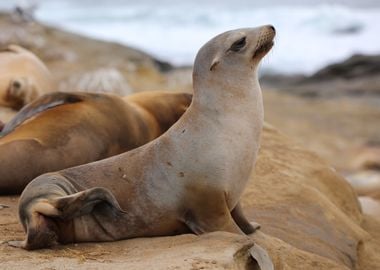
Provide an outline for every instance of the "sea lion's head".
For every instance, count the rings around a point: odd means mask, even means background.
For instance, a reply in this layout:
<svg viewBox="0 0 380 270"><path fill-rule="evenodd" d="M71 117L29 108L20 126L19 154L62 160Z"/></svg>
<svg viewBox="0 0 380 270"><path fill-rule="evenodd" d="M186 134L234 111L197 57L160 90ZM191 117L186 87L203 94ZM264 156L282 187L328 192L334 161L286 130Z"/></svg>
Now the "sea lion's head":
<svg viewBox="0 0 380 270"><path fill-rule="evenodd" d="M26 77L19 77L21 78L16 78L11 80L7 90L6 99L5 97L6 102L8 102L10 107L16 110L18 110L22 108L25 104L29 102L28 97L30 99L30 95L34 100L37 96L35 88L35 86L31 81L31 80Z"/></svg>
<svg viewBox="0 0 380 270"><path fill-rule="evenodd" d="M52 92L53 88L53 80L49 71L43 62L35 55L29 51L21 47L15 45L11 45L3 50L0 49L0 106L7 107L17 110L43 94L48 92Z"/></svg>
<svg viewBox="0 0 380 270"><path fill-rule="evenodd" d="M221 34L215 37L205 44L199 51L195 59L194 70L193 74L195 83L201 83L205 80L212 83L216 81L221 82L225 81L230 84L233 81L245 80L248 76L252 76L252 71L255 73L260 60L269 52L273 45L273 41L275 36L275 28L269 25L253 28L245 28L228 31Z"/></svg>

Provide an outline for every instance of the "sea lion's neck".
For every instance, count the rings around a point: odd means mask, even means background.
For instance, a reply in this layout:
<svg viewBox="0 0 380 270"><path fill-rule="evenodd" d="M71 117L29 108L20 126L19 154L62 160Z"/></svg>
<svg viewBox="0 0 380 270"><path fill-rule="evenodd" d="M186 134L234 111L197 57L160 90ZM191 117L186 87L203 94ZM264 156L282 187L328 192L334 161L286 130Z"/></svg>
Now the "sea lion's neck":
<svg viewBox="0 0 380 270"><path fill-rule="evenodd" d="M235 77L231 80L224 78L219 81L209 80L204 80L200 83L194 83L194 93L192 107L198 111L212 112L213 111L221 113L232 112L230 113L236 112L240 114L245 113L254 112L258 109L261 110L262 104L262 93L256 73L251 75L242 74L241 78L237 78Z"/></svg>

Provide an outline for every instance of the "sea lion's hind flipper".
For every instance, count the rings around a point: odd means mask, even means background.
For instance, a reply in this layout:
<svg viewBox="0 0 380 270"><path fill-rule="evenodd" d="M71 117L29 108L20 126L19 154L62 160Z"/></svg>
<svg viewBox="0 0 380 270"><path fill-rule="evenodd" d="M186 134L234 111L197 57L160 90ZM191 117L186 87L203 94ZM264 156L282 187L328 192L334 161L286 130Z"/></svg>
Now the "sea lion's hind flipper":
<svg viewBox="0 0 380 270"><path fill-rule="evenodd" d="M8 134L24 122L42 112L52 108L66 104L69 104L81 102L86 98L83 94L77 93L66 93L56 92L54 93L50 93L42 96L30 103L23 107L4 127L2 131L4 135Z"/></svg>
<svg viewBox="0 0 380 270"><path fill-rule="evenodd" d="M57 242L58 236L56 232L57 230L56 224L54 221L54 217L58 217L60 215L59 211L46 200L43 199L38 201L29 208L27 212L23 213L24 212L20 213L20 218L25 230L27 234L25 241L10 241L7 243L11 246L25 249L30 250L54 246Z"/></svg>
<svg viewBox="0 0 380 270"><path fill-rule="evenodd" d="M56 198L51 201L52 205L60 212L60 218L65 220L66 219L70 219L91 213L95 207L99 204L105 203L109 205L113 209L120 213L125 213L121 208L118 202L112 193L107 189L99 187L88 189L74 194L62 197Z"/></svg>
<svg viewBox="0 0 380 270"><path fill-rule="evenodd" d="M258 223L250 222L247 219L244 214L241 206L239 202L231 212L231 215L233 219L242 231L246 234L251 234L255 232L256 230L260 228L260 226Z"/></svg>

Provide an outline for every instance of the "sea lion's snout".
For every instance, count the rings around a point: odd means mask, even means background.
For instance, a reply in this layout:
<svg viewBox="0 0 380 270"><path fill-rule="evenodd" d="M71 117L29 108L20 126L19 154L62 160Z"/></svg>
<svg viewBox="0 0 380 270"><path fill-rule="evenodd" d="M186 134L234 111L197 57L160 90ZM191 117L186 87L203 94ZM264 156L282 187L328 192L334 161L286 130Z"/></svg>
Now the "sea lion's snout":
<svg viewBox="0 0 380 270"><path fill-rule="evenodd" d="M274 38L276 34L276 29L271 25L267 25L261 27L260 35L252 58L255 59L259 57L260 59L264 56L270 51L274 44Z"/></svg>
<svg viewBox="0 0 380 270"><path fill-rule="evenodd" d="M274 32L275 35L276 31L276 30L274 26L272 25L270 25L266 26Z"/></svg>

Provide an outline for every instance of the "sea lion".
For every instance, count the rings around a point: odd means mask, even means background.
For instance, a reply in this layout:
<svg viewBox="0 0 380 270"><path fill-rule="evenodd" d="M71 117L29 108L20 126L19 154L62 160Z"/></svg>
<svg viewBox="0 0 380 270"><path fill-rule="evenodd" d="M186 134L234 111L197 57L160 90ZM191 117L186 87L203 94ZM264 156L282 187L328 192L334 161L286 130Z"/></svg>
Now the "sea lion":
<svg viewBox="0 0 380 270"><path fill-rule="evenodd" d="M19 194L30 181L41 174L95 161L130 150L150 141L162 134L182 115L191 101L191 94L183 93L173 93L156 91L154 92L143 92L122 98L112 94L78 93L53 93L45 95L26 106L4 127L0 141L0 194Z"/></svg>
<svg viewBox="0 0 380 270"><path fill-rule="evenodd" d="M63 243L97 241L110 241L138 237L173 235L186 232L200 234L219 230L241 234L254 232L255 228L244 217L239 201L244 188L254 166L259 146L259 139L263 123L263 101L257 73L259 62L272 47L275 34L274 26L263 26L256 28L238 29L221 34L212 39L202 47L196 56L193 73L193 101L183 116L165 133L157 139L137 149L100 161L40 176L33 180L22 193L19 204L19 218L27 235L25 241L8 243L27 249L37 249L51 246L57 243Z"/></svg>
<svg viewBox="0 0 380 270"><path fill-rule="evenodd" d="M0 106L9 107L16 110L40 96L46 93L52 92L54 89L52 76L47 68L41 60L36 55L25 49L16 45L10 45L4 50L0 52Z"/></svg>

